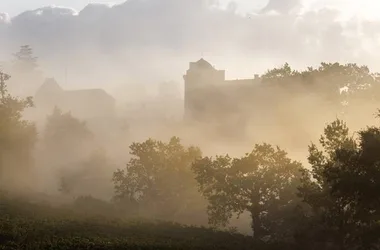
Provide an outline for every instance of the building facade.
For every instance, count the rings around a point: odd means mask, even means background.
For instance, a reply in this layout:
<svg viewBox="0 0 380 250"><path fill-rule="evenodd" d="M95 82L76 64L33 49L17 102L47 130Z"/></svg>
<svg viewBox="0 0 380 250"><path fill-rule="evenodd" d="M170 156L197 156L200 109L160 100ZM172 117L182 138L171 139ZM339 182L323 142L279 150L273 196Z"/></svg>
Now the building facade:
<svg viewBox="0 0 380 250"><path fill-rule="evenodd" d="M51 113L55 106L66 112L70 112L79 119L88 120L100 118L113 117L115 114L115 99L102 89L90 89L68 90L62 89L54 79L48 77L35 94L35 100L36 108L43 113L44 109L47 113Z"/></svg>
<svg viewBox="0 0 380 250"><path fill-rule="evenodd" d="M185 92L184 115L185 121L190 121L208 123L226 123L230 122L234 123L239 122L243 122L248 117L247 114L260 99L266 98L261 90L262 86L260 78L256 75L254 79L232 80L226 80L224 70L217 70L208 62L202 58L196 62L190 62L189 68L184 76Z"/></svg>

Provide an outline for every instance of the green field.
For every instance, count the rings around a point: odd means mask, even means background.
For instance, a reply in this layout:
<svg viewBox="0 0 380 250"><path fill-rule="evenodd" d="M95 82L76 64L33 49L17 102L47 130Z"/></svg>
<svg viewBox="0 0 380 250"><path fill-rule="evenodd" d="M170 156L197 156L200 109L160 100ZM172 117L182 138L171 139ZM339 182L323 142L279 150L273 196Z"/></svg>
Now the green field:
<svg viewBox="0 0 380 250"><path fill-rule="evenodd" d="M47 205L35 204L26 201L2 199L0 206L0 249L65 249L69 250L76 249L137 249L141 250L150 249L270 249L275 249L275 246L263 245L253 242L251 237L235 233L214 230L207 228L188 226L167 222L151 221L140 219L123 220L106 216L97 216L75 212L67 208L54 208Z"/></svg>

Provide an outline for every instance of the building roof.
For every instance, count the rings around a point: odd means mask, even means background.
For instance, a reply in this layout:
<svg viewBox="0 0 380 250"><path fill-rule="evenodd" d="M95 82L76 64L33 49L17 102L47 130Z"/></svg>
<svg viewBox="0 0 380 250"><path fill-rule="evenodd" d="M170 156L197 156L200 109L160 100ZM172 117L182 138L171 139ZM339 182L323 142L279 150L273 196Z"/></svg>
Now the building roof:
<svg viewBox="0 0 380 250"><path fill-rule="evenodd" d="M48 95L55 94L63 92L63 90L59 85L54 78L46 78L44 82L38 89L36 93L36 96L42 95L43 96Z"/></svg>
<svg viewBox="0 0 380 250"><path fill-rule="evenodd" d="M202 58L196 62L195 63L198 67L206 69L214 69L214 67L208 62Z"/></svg>
<svg viewBox="0 0 380 250"><path fill-rule="evenodd" d="M73 98L76 100L82 99L83 101L90 100L98 100L103 99L101 100L107 99L111 101L115 101L116 100L103 89L89 89L67 90L63 90L55 80L54 78L47 78L37 91L35 95L36 98L41 98L52 97L54 98L58 96L66 98Z"/></svg>
<svg viewBox="0 0 380 250"><path fill-rule="evenodd" d="M110 100L114 101L114 98L105 91L106 90L100 89L81 89L77 90L66 90L65 92L65 96L69 98L77 98L85 100L94 99L100 99L107 98Z"/></svg>

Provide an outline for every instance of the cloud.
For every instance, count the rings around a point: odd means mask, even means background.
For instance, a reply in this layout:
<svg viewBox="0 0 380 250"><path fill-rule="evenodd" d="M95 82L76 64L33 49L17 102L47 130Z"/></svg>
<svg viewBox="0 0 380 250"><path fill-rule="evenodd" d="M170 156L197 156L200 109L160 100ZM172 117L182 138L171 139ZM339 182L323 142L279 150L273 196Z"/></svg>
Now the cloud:
<svg viewBox="0 0 380 250"><path fill-rule="evenodd" d="M301 0L269 0L269 1L266 6L262 9L263 12L274 11L284 14L284 13L288 13L296 8L302 7Z"/></svg>
<svg viewBox="0 0 380 250"><path fill-rule="evenodd" d="M16 50L18 45L29 44L34 47L42 65L49 75L63 80L65 66L69 68L69 81L70 85L93 86L120 86L133 82L157 83L164 80L173 80L182 81L182 76L188 66L188 62L199 59L202 55L218 68L225 69L228 77L235 78L245 78L261 72L270 67L278 66L286 61L298 67L304 67L324 61L355 61L375 67L380 66L376 61L377 51L371 50L378 45L378 35L380 31L380 23L375 22L367 23L362 19L351 19L344 22L339 20L340 10L330 9L309 10L301 12L301 2L297 0L271 0L259 14L242 15L236 13L236 5L230 4L227 9L210 8L211 2L204 0L129 0L122 4L111 6L92 4L78 12L68 8L58 7L48 7L26 12L14 17L5 29L0 29L0 36L5 38L2 45L9 54Z"/></svg>
<svg viewBox="0 0 380 250"><path fill-rule="evenodd" d="M3 24L11 23L10 22L10 16L6 13L0 13L0 25Z"/></svg>

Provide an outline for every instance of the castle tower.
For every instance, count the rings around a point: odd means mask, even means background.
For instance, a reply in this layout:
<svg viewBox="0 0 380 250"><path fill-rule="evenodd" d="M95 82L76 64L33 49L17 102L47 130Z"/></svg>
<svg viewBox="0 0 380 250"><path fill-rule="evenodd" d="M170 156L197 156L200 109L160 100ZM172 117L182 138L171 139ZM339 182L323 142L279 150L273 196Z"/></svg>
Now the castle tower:
<svg viewBox="0 0 380 250"><path fill-rule="evenodd" d="M208 62L202 58L196 62L190 62L189 68L184 76L183 75L185 85L184 90L185 90L184 97L185 105L184 110L185 120L198 121L204 120L201 117L207 107L207 91L211 90L212 92L212 87L221 83L225 80L225 70L217 70Z"/></svg>

